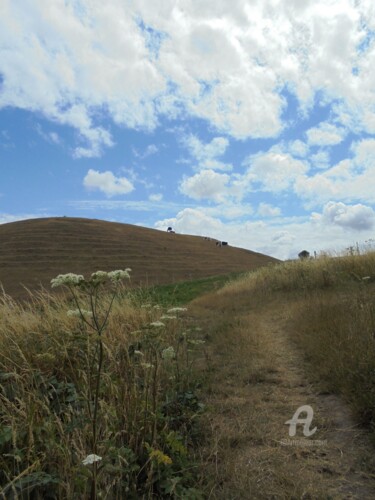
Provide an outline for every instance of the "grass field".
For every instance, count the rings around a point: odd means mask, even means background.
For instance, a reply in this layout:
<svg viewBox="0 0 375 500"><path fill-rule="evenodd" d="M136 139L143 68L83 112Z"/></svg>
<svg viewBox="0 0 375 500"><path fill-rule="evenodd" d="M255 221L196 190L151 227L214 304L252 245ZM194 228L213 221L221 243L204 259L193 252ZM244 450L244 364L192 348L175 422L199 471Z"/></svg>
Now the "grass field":
<svg viewBox="0 0 375 500"><path fill-rule="evenodd" d="M206 440L202 448L210 498L373 498L375 494L374 468L375 392L375 252L362 255L289 262L258 270L230 283L216 292L207 294L191 303L191 311L206 333L207 360L202 366L205 381L204 400L209 410L206 414ZM308 403L314 408L314 425L318 427L317 437L326 443L325 447L316 446L286 447L280 444L288 435L285 424L299 407Z"/></svg>
<svg viewBox="0 0 375 500"><path fill-rule="evenodd" d="M206 240L202 237L174 234L132 225L95 220L63 217L28 220L0 225L0 280L6 292L16 298L28 296L22 285L33 290L42 285L48 288L50 279L58 274L71 272L89 274L98 270L108 271L128 267L132 269L132 286L151 286L161 284L169 284L227 274L252 270L277 260L258 253L229 246L216 248L216 240Z"/></svg>
<svg viewBox="0 0 375 500"><path fill-rule="evenodd" d="M199 332L188 327L185 308L164 308L160 305L145 304L122 287L113 283L101 273L99 278L92 278L82 284L65 286L70 292L65 295L36 294L33 301L20 304L5 295L0 305L0 498L30 498L34 499L70 498L183 498L199 499L203 496L196 487L197 467L193 448L199 435L198 418L203 408L195 394L196 384L193 368L195 353L204 343Z"/></svg>
<svg viewBox="0 0 375 500"><path fill-rule="evenodd" d="M165 498L208 499L374 498L375 389L375 251L357 255L276 263L244 273L237 271L210 276L138 288L113 284L107 275L102 286L99 278L92 278L89 285L71 286L65 295L33 292L29 301L19 303L4 294L0 306L0 498ZM313 409L318 442L295 447L281 445L288 432L285 424L299 407L308 403ZM203 239L198 245L211 244ZM77 314L77 303L83 312Z"/></svg>

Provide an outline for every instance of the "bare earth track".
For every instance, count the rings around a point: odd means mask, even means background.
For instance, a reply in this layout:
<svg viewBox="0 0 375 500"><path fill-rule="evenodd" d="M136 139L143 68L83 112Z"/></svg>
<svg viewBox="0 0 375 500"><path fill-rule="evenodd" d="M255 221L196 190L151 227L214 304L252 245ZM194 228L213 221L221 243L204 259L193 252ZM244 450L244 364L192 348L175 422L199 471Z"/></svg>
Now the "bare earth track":
<svg viewBox="0 0 375 500"><path fill-rule="evenodd" d="M236 499L351 499L365 500L375 498L374 450L365 431L357 426L346 404L338 396L321 393L319 387L311 384L305 373L305 359L288 334L288 311L283 304L262 305L254 309L249 306L252 298L248 297L248 303L220 300L221 314L216 313L208 300L197 300L191 312L199 322L205 321L208 338L208 394L206 403L210 409L207 426L210 439L203 449L208 473L214 480L209 492L209 498ZM310 439L303 436L302 425L297 425L297 435L291 439L288 432L289 427L285 424L301 405L310 405L315 412L311 428L318 427L316 432ZM292 439L299 444L284 444Z"/></svg>
<svg viewBox="0 0 375 500"><path fill-rule="evenodd" d="M6 292L16 298L25 296L23 285L33 290L41 284L49 289L49 280L58 274L71 272L85 274L100 270L105 271L128 267L132 269L132 284L162 284L217 275L251 270L277 260L270 257L247 250L231 247L215 247L216 240L206 240L202 237L174 234L132 225L89 219L63 217L27 220L0 225L0 280Z"/></svg>

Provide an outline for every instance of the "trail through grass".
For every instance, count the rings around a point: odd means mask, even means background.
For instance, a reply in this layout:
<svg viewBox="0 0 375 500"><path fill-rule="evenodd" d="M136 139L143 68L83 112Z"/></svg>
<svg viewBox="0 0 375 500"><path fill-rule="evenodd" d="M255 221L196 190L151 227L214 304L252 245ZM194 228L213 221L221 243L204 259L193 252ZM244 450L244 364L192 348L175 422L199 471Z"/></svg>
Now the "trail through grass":
<svg viewBox="0 0 375 500"><path fill-rule="evenodd" d="M208 407L206 426L207 441L202 449L211 483L207 490L210 498L230 499L255 498L375 498L373 430L375 417L374 391L375 383L374 299L375 253L364 255L286 263L259 270L193 302L194 315L205 330L209 355L201 367L206 376L205 396ZM310 405L314 412L313 426L318 427L313 443L307 443L300 429L296 437L298 444L285 445L285 440L291 439L285 422L303 405Z"/></svg>
<svg viewBox="0 0 375 500"><path fill-rule="evenodd" d="M362 499L375 497L374 452L366 432L360 429L349 408L339 397L326 393L308 377L302 353L291 340L289 328L290 314L288 303L274 301L268 304L254 306L250 300L226 300L222 298L215 306L209 301L200 301L193 307L197 320L206 322L206 332L210 349L208 366L204 369L206 374L205 399L208 409L206 416L206 441L202 447L205 464L206 476L211 480L205 485L208 498L230 499L353 498ZM295 438L297 445L285 445L291 441L286 423L298 408L307 404L314 409L313 427L318 427L312 443L302 435L301 425Z"/></svg>

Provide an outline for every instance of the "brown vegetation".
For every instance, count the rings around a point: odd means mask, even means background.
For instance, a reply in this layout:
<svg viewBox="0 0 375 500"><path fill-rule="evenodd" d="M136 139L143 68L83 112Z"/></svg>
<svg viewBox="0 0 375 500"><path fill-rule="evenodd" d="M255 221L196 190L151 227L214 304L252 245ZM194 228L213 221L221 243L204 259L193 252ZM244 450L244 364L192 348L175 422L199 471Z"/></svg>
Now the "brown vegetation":
<svg viewBox="0 0 375 500"><path fill-rule="evenodd" d="M229 246L220 248L215 246L215 240L206 240L202 237L174 234L132 225L95 220L63 217L21 221L0 225L0 280L7 293L17 298L26 294L22 285L34 290L41 284L49 288L49 280L60 273L72 273L89 274L100 269L105 271L130 267L132 271L132 284L149 285L174 282L236 272L248 271L277 260L258 253Z"/></svg>
<svg viewBox="0 0 375 500"><path fill-rule="evenodd" d="M190 305L196 319L206 332L208 359L201 367L205 382L204 399L209 409L206 416L206 440L201 449L205 466L205 485L210 498L229 499L260 498L310 498L375 498L373 433L375 425L375 293L375 252L364 255L290 262L259 270L231 283L219 291L196 300ZM289 438L286 423L299 407L306 404L312 406L314 413L313 425L318 429L313 438L324 443L283 446L282 441ZM300 428L295 439L303 441L304 437Z"/></svg>

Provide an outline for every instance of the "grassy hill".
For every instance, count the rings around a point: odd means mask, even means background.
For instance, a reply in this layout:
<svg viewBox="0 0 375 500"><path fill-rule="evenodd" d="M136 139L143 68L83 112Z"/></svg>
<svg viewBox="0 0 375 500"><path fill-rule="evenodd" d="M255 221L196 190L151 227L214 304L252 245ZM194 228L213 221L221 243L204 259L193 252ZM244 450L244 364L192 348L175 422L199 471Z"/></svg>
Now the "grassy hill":
<svg viewBox="0 0 375 500"><path fill-rule="evenodd" d="M26 294L23 286L33 289L42 285L49 288L50 279L61 273L71 272L85 274L100 270L105 271L128 267L132 268L132 283L148 285L174 283L179 281L252 270L277 260L270 257L248 250L231 247L217 247L214 240L207 240L202 237L174 234L132 225L89 219L63 217L26 220L0 225L0 281L9 295L18 298Z"/></svg>

